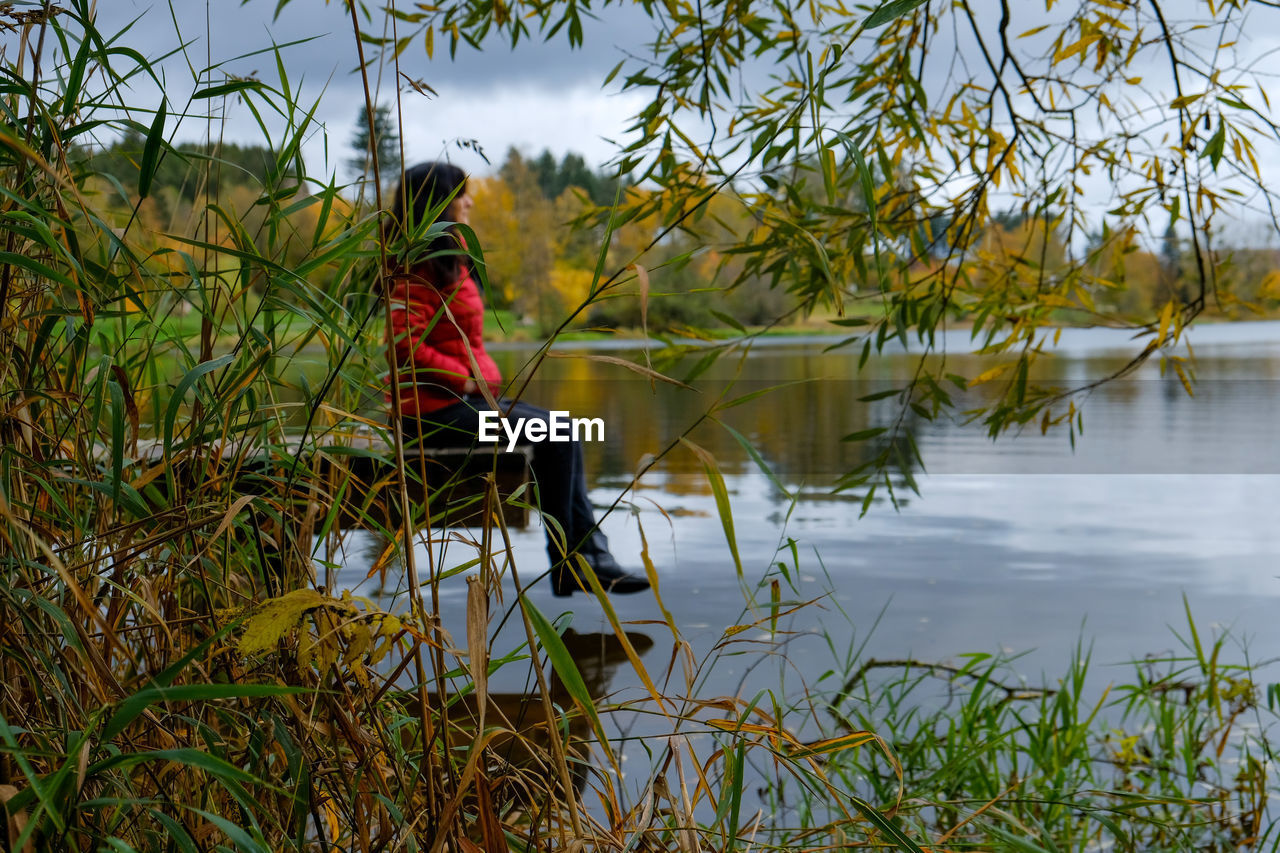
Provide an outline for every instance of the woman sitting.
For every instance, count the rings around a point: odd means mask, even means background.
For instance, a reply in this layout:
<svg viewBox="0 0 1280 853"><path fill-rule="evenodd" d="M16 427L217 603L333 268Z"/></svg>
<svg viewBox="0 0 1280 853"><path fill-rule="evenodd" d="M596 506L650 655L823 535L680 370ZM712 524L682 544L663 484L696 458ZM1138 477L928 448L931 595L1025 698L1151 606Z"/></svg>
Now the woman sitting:
<svg viewBox="0 0 1280 853"><path fill-rule="evenodd" d="M473 201L466 193L466 175L452 164L427 162L407 169L396 190L384 238L408 260L397 264L389 276L390 324L388 335L393 374L400 386L400 419L405 437L426 440L433 446L475 446L482 412L493 411L479 390L482 382L496 398L502 383L500 371L485 350L483 339L484 306L463 241L451 225L423 246L406 245L406 238L425 232L428 218L467 225ZM580 442L543 442L535 444L531 465L536 505L544 518L553 592L563 597L590 587L575 556L581 556L606 591L628 593L648 589L649 581L620 567L609 551L607 539L597 526L588 496ZM505 418L545 421L550 429L550 412L524 402L498 399L499 410Z"/></svg>

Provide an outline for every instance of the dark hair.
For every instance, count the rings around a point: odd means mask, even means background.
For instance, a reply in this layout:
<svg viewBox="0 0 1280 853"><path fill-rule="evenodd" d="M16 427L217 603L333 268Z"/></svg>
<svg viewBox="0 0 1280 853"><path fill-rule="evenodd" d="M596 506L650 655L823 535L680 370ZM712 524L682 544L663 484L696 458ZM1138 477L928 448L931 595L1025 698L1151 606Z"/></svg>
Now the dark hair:
<svg viewBox="0 0 1280 853"><path fill-rule="evenodd" d="M395 267L411 268L423 273L434 283L441 286L451 284L464 269L470 269L471 263L465 255L455 254L461 245L458 237L452 233L439 234L425 245L410 246L406 240L442 216L447 204L465 193L467 176L463 170L453 164L442 162L424 162L406 169L395 191L383 230L384 243L395 256Z"/></svg>

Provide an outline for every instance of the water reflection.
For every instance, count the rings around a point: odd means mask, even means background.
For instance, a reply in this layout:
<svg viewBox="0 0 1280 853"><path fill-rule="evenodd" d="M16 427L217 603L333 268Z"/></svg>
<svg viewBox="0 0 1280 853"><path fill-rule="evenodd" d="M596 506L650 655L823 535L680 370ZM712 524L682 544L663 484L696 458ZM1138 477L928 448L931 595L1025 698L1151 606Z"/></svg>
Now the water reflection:
<svg viewBox="0 0 1280 853"><path fill-rule="evenodd" d="M522 800L521 791L542 790L558 775L550 761L552 737L561 740L566 746L570 776L575 789L581 793L589 776L591 755L586 745L594 738L587 717L575 708L572 694L554 669L548 667L548 694L551 706L549 717L533 673L524 673L528 683L523 689L497 688L487 694L485 727L502 729L487 745L491 757L490 780L497 790L507 786L510 794ZM616 634L599 632L581 633L570 627L560 636L592 701L604 709L618 667L628 660L623 644ZM471 738L479 721L479 708L475 693L449 696L447 712L451 728L461 728ZM627 631L624 636L638 655L642 656L654 645L651 637L641 632ZM498 684L511 681L508 673L500 669L493 677ZM539 784L525 786L521 782L522 775L535 774ZM432 707L439 707L439 696L429 693Z"/></svg>
<svg viewBox="0 0 1280 853"><path fill-rule="evenodd" d="M886 358L877 376L857 375L856 361L841 353L801 352L774 347L736 366L728 364L699 381L696 392L647 382L589 362L552 361L525 395L543 405L605 420L607 441L587 448L590 469L604 484L626 484L644 454L659 454L684 434L713 453L726 477L745 474L756 467L734 435L703 417L722 401L759 394L743 404L717 410L716 417L745 437L785 483L825 487L888 449L915 477L921 473L903 436L912 434L929 472L965 474L1014 473L1074 474L1087 473L1280 473L1280 457L1271 452L1273 425L1280 417L1280 365L1263 359L1201 357L1202 376L1190 398L1175 375L1161 376L1157 365L1072 398L1080 415L1072 436L1065 424L1042 434L1039 421L1007 432L994 443L985 424L968 413L990 402L999 388L949 389L956 406L934 419L925 419L895 395L868 401L868 397L907 385L912 358ZM1125 360L1104 354L1077 359L1049 359L1041 368L1041 382L1057 387L1077 387L1115 370ZM682 478L701 471L701 461L679 446L663 458L662 470L676 478L678 487L707 495L710 489L702 478ZM951 356L948 368L973 376L991 362L969 356ZM891 430L868 441L848 442L844 437L880 426ZM1067 414L1064 401L1051 410L1054 415Z"/></svg>

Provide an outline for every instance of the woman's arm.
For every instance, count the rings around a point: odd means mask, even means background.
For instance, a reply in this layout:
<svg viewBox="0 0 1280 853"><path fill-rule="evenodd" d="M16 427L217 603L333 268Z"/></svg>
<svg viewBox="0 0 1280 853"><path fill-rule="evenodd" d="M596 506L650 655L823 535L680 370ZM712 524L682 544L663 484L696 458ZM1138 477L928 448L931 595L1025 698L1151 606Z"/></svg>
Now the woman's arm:
<svg viewBox="0 0 1280 853"><path fill-rule="evenodd" d="M441 385L459 393L467 393L466 386L473 383L471 366L468 361L441 348L440 343L447 339L457 338L456 333L450 334L449 319L434 301L428 302L421 299L406 298L394 301L390 316L390 330L398 374L417 383L425 381ZM407 372L413 376L403 376Z"/></svg>

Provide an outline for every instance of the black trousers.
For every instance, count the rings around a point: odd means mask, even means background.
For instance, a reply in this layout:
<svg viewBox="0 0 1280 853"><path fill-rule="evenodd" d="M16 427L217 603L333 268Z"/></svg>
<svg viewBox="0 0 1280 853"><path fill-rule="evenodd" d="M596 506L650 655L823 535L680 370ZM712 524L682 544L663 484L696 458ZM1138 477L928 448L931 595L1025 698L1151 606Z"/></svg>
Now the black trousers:
<svg viewBox="0 0 1280 853"><path fill-rule="evenodd" d="M531 470L534 482L533 503L544 517L548 557L554 567L567 553L579 553L595 566L597 559L608 556L608 540L597 526L588 496L581 444L577 441L559 442L543 441L532 444ZM469 395L456 403L416 418L407 416L401 425L407 438L420 438L424 447L475 447L479 445L479 417L481 412L493 411L481 395ZM509 419L540 420L547 423L549 432L550 412L522 401L499 399L498 403ZM499 424L499 444L505 447L509 439ZM564 533L564 542L549 521L553 520Z"/></svg>

